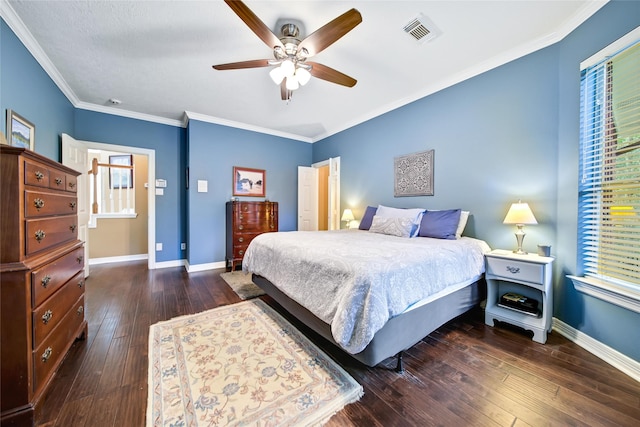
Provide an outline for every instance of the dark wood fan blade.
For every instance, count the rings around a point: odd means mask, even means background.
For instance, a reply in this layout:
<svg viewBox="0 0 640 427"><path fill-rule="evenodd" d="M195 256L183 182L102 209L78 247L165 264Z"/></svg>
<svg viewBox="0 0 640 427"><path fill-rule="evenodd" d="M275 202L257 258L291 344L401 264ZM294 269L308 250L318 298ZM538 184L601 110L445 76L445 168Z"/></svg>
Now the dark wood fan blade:
<svg viewBox="0 0 640 427"><path fill-rule="evenodd" d="M280 86L281 92L281 99L285 101L289 100L291 98L292 92L286 88L286 79L282 81Z"/></svg>
<svg viewBox="0 0 640 427"><path fill-rule="evenodd" d="M329 67L319 63L307 61L304 63L311 65L312 67L310 71L311 75L317 78L341 85L349 87L353 87L358 81L349 76Z"/></svg>
<svg viewBox="0 0 640 427"><path fill-rule="evenodd" d="M213 68L217 70L230 70L250 68L254 68L265 67L270 66L269 60L265 59L260 59L258 60L253 60L231 63L221 64L217 65L213 65Z"/></svg>
<svg viewBox="0 0 640 427"><path fill-rule="evenodd" d="M272 49L278 46L284 48L283 44L273 32L241 1L225 0L225 2L240 18L264 43Z"/></svg>
<svg viewBox="0 0 640 427"><path fill-rule="evenodd" d="M351 9L325 25L301 41L298 47L298 53L304 48L308 51L308 57L313 56L320 52L335 42L363 21L361 15L356 9Z"/></svg>

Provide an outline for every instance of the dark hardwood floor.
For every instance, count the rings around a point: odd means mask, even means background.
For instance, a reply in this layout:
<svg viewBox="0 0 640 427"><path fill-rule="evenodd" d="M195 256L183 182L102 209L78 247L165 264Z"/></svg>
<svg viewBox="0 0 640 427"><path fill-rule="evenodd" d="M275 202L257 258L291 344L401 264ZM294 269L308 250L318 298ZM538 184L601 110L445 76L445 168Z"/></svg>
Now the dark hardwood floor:
<svg viewBox="0 0 640 427"><path fill-rule="evenodd" d="M501 327L493 328L484 325L482 311L477 308L435 331L406 353L404 374L394 373L395 359L389 359L376 368L368 368L345 356L324 341L300 326L316 343L337 360L366 390L360 402L349 405L330 420L326 426L425 426L430 425L459 426L474 425L531 426L549 425L640 426L640 384L556 333L551 333L545 346L537 344L521 332ZM87 339L74 344L37 409L37 426L144 426L147 398L148 328L155 322L241 301L219 276L222 270L187 274L182 267L148 271L144 261L92 267L86 284L85 311L89 326Z"/></svg>

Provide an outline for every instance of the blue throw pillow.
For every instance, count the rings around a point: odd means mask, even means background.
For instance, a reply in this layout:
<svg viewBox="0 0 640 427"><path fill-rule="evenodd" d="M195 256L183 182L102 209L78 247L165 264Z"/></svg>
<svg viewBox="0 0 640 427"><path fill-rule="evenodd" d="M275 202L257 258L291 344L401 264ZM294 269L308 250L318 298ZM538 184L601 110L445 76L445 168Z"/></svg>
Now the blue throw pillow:
<svg viewBox="0 0 640 427"><path fill-rule="evenodd" d="M371 226L373 218L377 211L377 207L368 206L366 209L364 214L360 222L359 229L362 230L369 230Z"/></svg>
<svg viewBox="0 0 640 427"><path fill-rule="evenodd" d="M428 237L451 240L456 239L456 232L459 222L461 213L461 209L455 209L449 210L426 211L423 215L419 231L419 237Z"/></svg>

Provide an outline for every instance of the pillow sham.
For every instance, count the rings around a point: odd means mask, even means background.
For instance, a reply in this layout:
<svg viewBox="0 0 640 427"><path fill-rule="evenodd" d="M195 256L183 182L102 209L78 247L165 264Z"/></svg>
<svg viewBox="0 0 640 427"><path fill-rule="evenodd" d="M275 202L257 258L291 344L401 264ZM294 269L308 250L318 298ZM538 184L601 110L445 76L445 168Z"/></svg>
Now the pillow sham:
<svg viewBox="0 0 640 427"><path fill-rule="evenodd" d="M372 223L369 231L377 233L407 238L411 237L411 233L415 225L412 219L399 217L391 218L387 218L376 215L372 218Z"/></svg>
<svg viewBox="0 0 640 427"><path fill-rule="evenodd" d="M376 215L386 218L409 218L414 222L414 227L411 231L411 237L414 237L418 235L420 223L422 216L426 209L418 208L396 208L379 205L377 209Z"/></svg>
<svg viewBox="0 0 640 427"><path fill-rule="evenodd" d="M377 208L372 206L368 206L366 209L364 214L360 222L359 227L360 230L369 230L371 226L374 215L376 215Z"/></svg>
<svg viewBox="0 0 640 427"><path fill-rule="evenodd" d="M461 209L450 209L452 210L426 211L423 215L419 230L419 237L427 237L452 240L456 239L456 234L461 214Z"/></svg>

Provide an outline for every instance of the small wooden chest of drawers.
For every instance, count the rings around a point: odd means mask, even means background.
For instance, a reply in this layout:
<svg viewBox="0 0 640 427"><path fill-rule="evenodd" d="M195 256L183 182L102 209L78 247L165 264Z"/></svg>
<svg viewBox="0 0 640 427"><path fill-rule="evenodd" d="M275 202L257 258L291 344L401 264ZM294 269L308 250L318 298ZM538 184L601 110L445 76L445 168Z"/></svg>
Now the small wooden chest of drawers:
<svg viewBox="0 0 640 427"><path fill-rule="evenodd" d="M278 231L278 203L267 201L262 202L252 201L231 201L226 203L226 253L227 267L234 271L236 263L241 263L245 252L251 240L260 234L267 232L273 232Z"/></svg>
<svg viewBox="0 0 640 427"><path fill-rule="evenodd" d="M84 316L84 254L83 243L77 239L77 172L31 151L14 147L0 146L1 187L0 221L1 242L0 253L0 332L1 400L0 425L33 425L37 403L75 339L86 336L87 326Z"/></svg>

